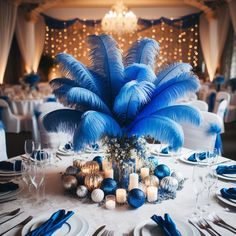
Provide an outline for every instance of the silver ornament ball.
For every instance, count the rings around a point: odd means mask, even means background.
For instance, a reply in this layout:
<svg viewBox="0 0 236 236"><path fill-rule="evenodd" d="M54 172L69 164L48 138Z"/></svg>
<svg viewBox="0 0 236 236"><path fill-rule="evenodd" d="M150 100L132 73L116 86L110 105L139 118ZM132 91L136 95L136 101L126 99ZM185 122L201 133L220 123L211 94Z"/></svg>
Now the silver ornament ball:
<svg viewBox="0 0 236 236"><path fill-rule="evenodd" d="M175 180L176 178L179 184L180 185L181 183L182 185L184 181L184 177L182 173L177 171L173 171L175 172L172 172L171 176L175 178Z"/></svg>
<svg viewBox="0 0 236 236"><path fill-rule="evenodd" d="M166 177L165 177L161 180L160 187L166 191L169 192L176 192L176 191L178 187L178 183L177 179L173 178L175 177L168 176Z"/></svg>
<svg viewBox="0 0 236 236"><path fill-rule="evenodd" d="M94 189L91 194L91 198L93 201L94 202L98 203L102 201L104 197L104 193L103 190L99 189Z"/></svg>
<svg viewBox="0 0 236 236"><path fill-rule="evenodd" d="M79 198L83 198L87 196L88 192L88 190L86 186L82 185L81 185L77 187L76 193Z"/></svg>

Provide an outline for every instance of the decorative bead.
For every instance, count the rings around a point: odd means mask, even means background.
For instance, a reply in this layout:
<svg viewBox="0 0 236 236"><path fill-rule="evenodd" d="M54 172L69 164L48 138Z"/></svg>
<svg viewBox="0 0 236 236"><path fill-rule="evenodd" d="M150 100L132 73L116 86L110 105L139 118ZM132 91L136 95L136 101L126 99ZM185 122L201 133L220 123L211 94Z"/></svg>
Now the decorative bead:
<svg viewBox="0 0 236 236"><path fill-rule="evenodd" d="M85 163L81 169L82 172L86 174L89 174L98 172L100 168L98 163L96 162L98 161L89 161Z"/></svg>
<svg viewBox="0 0 236 236"><path fill-rule="evenodd" d="M103 180L101 184L101 187L100 188L104 191L105 195L114 194L115 194L115 192L117 188L117 183L114 179L110 178L107 178Z"/></svg>
<svg viewBox="0 0 236 236"><path fill-rule="evenodd" d="M145 176L143 183L144 181L144 183L146 187L153 186L158 187L159 185L159 180L155 175L151 175L146 177Z"/></svg>
<svg viewBox="0 0 236 236"><path fill-rule="evenodd" d="M184 181L184 177L182 173L180 172L174 171L176 172L172 172L171 176L175 178L176 179L177 179L179 185L183 184Z"/></svg>
<svg viewBox="0 0 236 236"><path fill-rule="evenodd" d="M165 177L170 175L170 170L168 166L163 164L159 165L155 168L154 173L154 175L160 179L160 180Z"/></svg>
<svg viewBox="0 0 236 236"><path fill-rule="evenodd" d="M101 184L101 183L103 180L103 178L101 174L97 173L93 173L93 174L86 175L84 182L85 186L87 187L89 191L92 191L93 189L100 188Z"/></svg>
<svg viewBox="0 0 236 236"><path fill-rule="evenodd" d="M168 192L176 192L176 191L178 187L178 183L177 179L173 178L175 177L168 176L166 177L165 177L161 180L160 185L160 187Z"/></svg>
<svg viewBox="0 0 236 236"><path fill-rule="evenodd" d="M103 190L99 189L94 189L91 194L91 198L93 201L94 202L98 203L102 201L104 197L104 193Z"/></svg>
<svg viewBox="0 0 236 236"><path fill-rule="evenodd" d="M62 183L63 187L67 190L72 190L76 188L78 183L77 179L75 179L77 178L71 175L66 175L62 177Z"/></svg>
<svg viewBox="0 0 236 236"><path fill-rule="evenodd" d="M79 198L83 198L87 196L88 192L88 190L86 186L82 185L81 185L77 187L77 189L76 193Z"/></svg>
<svg viewBox="0 0 236 236"><path fill-rule="evenodd" d="M135 208L139 208L141 206L145 203L145 195L143 191L139 189L135 188L131 190L128 194L128 203L131 207Z"/></svg>

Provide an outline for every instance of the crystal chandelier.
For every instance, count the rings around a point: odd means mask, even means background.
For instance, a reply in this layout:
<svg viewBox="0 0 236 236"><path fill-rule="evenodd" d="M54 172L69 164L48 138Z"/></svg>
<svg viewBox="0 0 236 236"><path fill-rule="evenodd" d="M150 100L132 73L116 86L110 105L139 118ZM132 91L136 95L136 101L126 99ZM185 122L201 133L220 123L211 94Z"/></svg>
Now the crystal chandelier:
<svg viewBox="0 0 236 236"><path fill-rule="evenodd" d="M136 16L132 11L128 11L128 9L123 3L123 1L119 1L114 5L112 6L111 10L107 13L105 15L102 20L102 30L108 33L112 33L120 35L126 33L133 33L137 28L137 22L138 20Z"/></svg>

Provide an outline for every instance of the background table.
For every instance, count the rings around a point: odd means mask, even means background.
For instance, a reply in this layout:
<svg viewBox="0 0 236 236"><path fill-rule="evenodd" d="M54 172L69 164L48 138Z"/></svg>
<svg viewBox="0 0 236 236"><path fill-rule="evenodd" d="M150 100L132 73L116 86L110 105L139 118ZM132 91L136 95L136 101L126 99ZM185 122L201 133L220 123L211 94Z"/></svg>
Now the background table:
<svg viewBox="0 0 236 236"><path fill-rule="evenodd" d="M10 223L12 225L31 215L36 217L47 212L52 213L59 209L71 209L86 219L89 223L90 227L88 235L91 235L100 226L105 224L107 229L114 230L116 236L121 235L124 233L130 233L136 225L149 219L154 214L161 214L168 213L175 219L182 220L186 222L194 210L195 204L195 198L192 183L192 174L193 166L179 161L176 165L175 160L170 157L159 157L159 164L166 164L173 170L181 171L187 179L182 190L177 192L177 197L174 199L164 201L159 204L145 204L141 207L137 209L131 209L127 206L117 206L115 210L108 210L95 203L90 203L68 194L63 190L61 182L61 175L65 170L67 166L72 165L73 157L64 156L62 161L56 163L57 167L53 167L51 166L46 169L46 197L49 201L43 206L34 208L27 199L21 199L20 194L17 201L0 204L0 211L3 212L21 207L25 211L20 218L16 219ZM236 214L231 212L227 212L228 206L220 202L215 197L211 201L210 211L214 211L218 213L218 215L224 217L229 223L236 222ZM219 180L218 184L219 188L236 186L232 183ZM79 157L87 160L93 158L97 154L84 154ZM226 236L234 235L223 229L222 234L222 235ZM2 229L0 225L0 232L8 227L7 224ZM13 236L13 230L9 235ZM224 160L222 157L220 161ZM16 233L15 235L20 235Z"/></svg>

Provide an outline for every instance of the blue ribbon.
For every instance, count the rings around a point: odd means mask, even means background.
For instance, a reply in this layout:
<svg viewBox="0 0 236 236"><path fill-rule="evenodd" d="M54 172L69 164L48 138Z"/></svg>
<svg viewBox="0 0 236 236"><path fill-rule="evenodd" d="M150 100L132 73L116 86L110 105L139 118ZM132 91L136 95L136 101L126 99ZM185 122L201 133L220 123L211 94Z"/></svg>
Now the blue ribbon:
<svg viewBox="0 0 236 236"><path fill-rule="evenodd" d="M220 132L221 134L221 127L220 127L216 124L210 124L210 126L208 130L207 129L207 133L212 134L216 134L215 148L221 152L222 154L223 152L223 147Z"/></svg>

